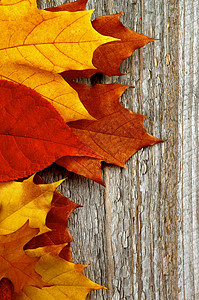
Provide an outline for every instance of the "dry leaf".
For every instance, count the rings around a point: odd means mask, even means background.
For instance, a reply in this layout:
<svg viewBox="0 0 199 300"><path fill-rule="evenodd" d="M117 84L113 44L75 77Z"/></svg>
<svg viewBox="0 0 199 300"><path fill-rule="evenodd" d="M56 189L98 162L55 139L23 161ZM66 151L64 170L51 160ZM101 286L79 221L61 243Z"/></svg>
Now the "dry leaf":
<svg viewBox="0 0 199 300"><path fill-rule="evenodd" d="M2 80L0 83L0 96L1 100L0 105L1 112L0 119L0 181L6 181L21 178L43 169L60 157L64 155L96 156L93 151L84 145L74 134L51 104L31 89Z"/></svg>
<svg viewBox="0 0 199 300"><path fill-rule="evenodd" d="M103 73L109 76L122 75L120 71L120 65L127 57L131 56L134 51L139 48L155 40L141 34L139 34L134 31L129 29L123 25L120 21L121 13L113 15L109 15L96 18L92 23L93 28L101 34L119 39L117 42L102 45L95 50L92 61L94 66L96 67L96 70L86 70L78 71L70 70L63 73L62 75L67 78L77 78L78 76L89 77L93 75L98 72ZM87 1L80 0L75 2L65 4L48 9L55 12L58 11L72 11L85 10Z"/></svg>
<svg viewBox="0 0 199 300"><path fill-rule="evenodd" d="M84 265L74 264L64 260L58 256L53 253L48 253L44 250L40 249L42 255L35 267L36 272L41 275L43 280L52 286L39 289L36 287L26 286L20 294L15 297L16 300L24 300L28 298L33 300L38 299L46 300L63 299L69 300L70 299L81 300L86 299L86 295L92 290L105 288L91 281L82 273L84 268L87 267ZM36 250L28 250L28 255L34 255L34 253L38 254L38 249Z"/></svg>
<svg viewBox="0 0 199 300"><path fill-rule="evenodd" d="M4 79L30 87L42 95L41 96L50 101L63 117L66 122L82 119L92 119L81 103L76 92L57 74L52 74L72 69L82 70L86 68L96 69L92 63L93 52L99 45L116 39L103 36L93 29L90 19L92 11L72 12L63 12L57 13L44 11L38 9L36 0L25 0L21 1L9 0L2 0L0 3L0 27L2 34L0 40L0 54L1 58L0 69L0 79Z"/></svg>
<svg viewBox="0 0 199 300"><path fill-rule="evenodd" d="M64 156L56 161L57 164L65 168L69 171L83 176L87 178L89 178L102 185L105 186L102 180L101 169L101 160L96 159L92 159L88 157L80 157L68 156Z"/></svg>
<svg viewBox="0 0 199 300"><path fill-rule="evenodd" d="M24 248L25 250L30 249L36 249L40 247L46 247L58 245L63 244L67 244L67 246L69 242L72 241L72 237L68 229L65 231L49 231L45 233L39 235L30 240L25 246Z"/></svg>
<svg viewBox="0 0 199 300"><path fill-rule="evenodd" d="M29 218L30 227L35 228L40 228L40 232L49 231L45 225L47 213L51 210L51 203L55 189L58 187L63 180L54 183L46 184L35 184L33 181L33 176L22 182L18 182L12 181L5 183L0 183L0 234L7 234L17 231Z"/></svg>
<svg viewBox="0 0 199 300"><path fill-rule="evenodd" d="M38 229L29 228L28 221L25 225L15 232L7 235L1 235L0 238L0 279L4 278L8 278L12 283L14 287L14 292L19 293L22 288L26 285L34 285L38 287L41 287L49 284L45 284L42 280L40 275L35 272L34 267L36 263L39 259L37 258L31 258L26 255L23 249L24 244L26 244L32 237L38 233Z"/></svg>
<svg viewBox="0 0 199 300"><path fill-rule="evenodd" d="M59 73L69 69L77 70L81 70L90 68L94 68L92 62L93 53L96 48L103 44L115 40L112 38L103 36L93 29L90 19L92 11L65 12L50 12L38 9L36 0L25 0L21 1L11 0L2 0L0 4L0 24L1 32L5 33L1 36L0 43L1 65L6 64L17 64L24 65L52 72Z"/></svg>
<svg viewBox="0 0 199 300"><path fill-rule="evenodd" d="M125 90L126 90L127 86L116 84L117 83L106 85L96 85L92 87L70 81L71 86L77 91L82 102L91 115L98 119L95 121L89 121L85 120L68 123L68 124L76 135L93 150L98 152L102 156L104 161L108 163L124 167L127 160L140 149L146 146L155 144L162 141L147 133L143 124L145 118L144 116L130 111L121 106L118 100ZM88 176L88 167L91 166L89 178L96 180L95 167L97 171L97 176L99 179L99 162L85 158L83 158L79 161L75 157L74 168L73 165L73 156L71 160L67 157L67 160L63 157L56 162L66 168L69 160L71 161L69 165L70 171L77 172L76 161L81 164L80 173L81 175Z"/></svg>
<svg viewBox="0 0 199 300"><path fill-rule="evenodd" d="M62 244L71 242L73 239L71 235L67 223L70 215L77 207L81 206L71 201L63 195L58 191L54 191L53 199L51 203L51 208L46 217L46 221L45 223L48 228L52 230L42 234L35 237L25 245L24 249L35 249L39 247L42 247ZM61 256L67 259L68 261L68 257L71 261L71 254L69 250L69 246L66 244L66 249L62 249ZM45 183L37 174L34 179L34 183Z"/></svg>
<svg viewBox="0 0 199 300"><path fill-rule="evenodd" d="M63 195L58 191L55 191L51 206L51 210L48 213L46 219L46 226L52 230L63 231L68 227L67 223L69 218L71 214L76 208L81 207L81 205L75 203L70 200Z"/></svg>
<svg viewBox="0 0 199 300"><path fill-rule="evenodd" d="M97 70L95 70L93 74L97 72L103 73L109 76L122 75L120 71L120 66L123 61L133 53L136 49L140 48L154 40L142 34L139 34L134 31L129 29L123 25L120 21L121 13L118 14L105 16L96 18L92 23L93 27L100 33L103 34L120 39L120 40L116 42L103 45L96 49L93 56L93 63Z"/></svg>
<svg viewBox="0 0 199 300"><path fill-rule="evenodd" d="M32 89L38 93L44 98L50 102L62 116L65 122L73 121L81 119L88 119L92 120L93 118L87 111L81 102L76 91L58 74L53 73L46 71L33 68L22 65L18 65L12 64L10 65L6 64L1 66L0 67L0 79L11 81L15 83L21 84L26 86Z"/></svg>

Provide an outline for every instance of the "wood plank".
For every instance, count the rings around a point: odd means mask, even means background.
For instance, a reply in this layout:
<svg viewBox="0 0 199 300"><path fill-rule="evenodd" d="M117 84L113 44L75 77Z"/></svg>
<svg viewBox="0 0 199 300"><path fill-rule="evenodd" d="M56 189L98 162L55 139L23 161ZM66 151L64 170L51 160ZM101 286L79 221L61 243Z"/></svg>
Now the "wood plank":
<svg viewBox="0 0 199 300"><path fill-rule="evenodd" d="M198 40L199 28L199 4L197 0L190 1L178 0L139 0L135 1L121 0L89 0L87 7L96 9L95 16L123 11L123 23L130 28L159 40L134 53L133 57L126 60L122 66L122 71L129 73L119 78L95 77L91 81L104 83L117 82L136 86L127 90L120 100L125 107L148 116L144 127L152 134L163 139L166 143L141 150L128 161L126 169L104 166L103 173L106 189L82 177L55 169L43 173L49 181L61 178L67 174L68 180L61 186L61 191L72 200L85 206L74 213L70 220L70 228L74 238L72 249L75 262L90 264L84 273L91 279L108 287L108 291L91 292L88 299L96 300L107 299L112 300L151 299L199 299L199 233L198 174L198 123L199 75L198 71L199 57L199 44ZM52 4L44 0L38 3L43 8ZM54 5L61 4L61 1L54 0Z"/></svg>

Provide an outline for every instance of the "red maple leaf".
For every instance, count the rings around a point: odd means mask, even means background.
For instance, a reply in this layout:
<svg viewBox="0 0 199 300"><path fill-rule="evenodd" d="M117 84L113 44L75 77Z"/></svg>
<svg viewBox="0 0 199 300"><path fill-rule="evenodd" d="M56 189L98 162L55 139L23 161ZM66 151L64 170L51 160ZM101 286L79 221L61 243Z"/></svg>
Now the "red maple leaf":
<svg viewBox="0 0 199 300"><path fill-rule="evenodd" d="M0 105L1 112L0 119L0 181L7 181L24 177L40 170L46 167L63 155L92 156L97 156L94 152L82 143L65 123L63 119L50 103L34 91L29 88L22 86L1 79L0 84L0 96L1 100Z"/></svg>

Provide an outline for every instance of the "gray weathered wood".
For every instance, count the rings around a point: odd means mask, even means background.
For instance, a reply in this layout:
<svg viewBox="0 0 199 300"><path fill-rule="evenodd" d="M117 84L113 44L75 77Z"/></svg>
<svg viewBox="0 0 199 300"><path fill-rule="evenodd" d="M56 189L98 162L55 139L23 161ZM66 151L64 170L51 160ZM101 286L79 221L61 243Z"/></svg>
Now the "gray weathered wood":
<svg viewBox="0 0 199 300"><path fill-rule="evenodd" d="M70 220L70 229L74 238L72 249L75 262L90 264L85 273L89 278L109 288L108 292L103 290L90 293L88 299L128 300L133 299L175 299L186 300L199 299L199 225L198 178L198 134L199 64L199 0L180 0L89 0L87 8L95 8L95 16L123 11L123 24L136 31L158 39L157 41L135 52L133 56L125 61L122 66L123 72L129 72L126 76L110 78L104 76L99 82L107 83L116 81L125 84L134 85L136 89L129 89L120 100L125 107L150 117L145 122L146 129L152 134L163 139L164 143L141 150L127 162L128 170L111 166L102 168L106 189L82 177L67 173L58 175L57 170L44 173L49 180L68 175L68 180L62 184L61 191L72 200L85 206L74 213ZM48 6L52 3L44 1L39 7ZM55 0L54 6L62 2Z"/></svg>

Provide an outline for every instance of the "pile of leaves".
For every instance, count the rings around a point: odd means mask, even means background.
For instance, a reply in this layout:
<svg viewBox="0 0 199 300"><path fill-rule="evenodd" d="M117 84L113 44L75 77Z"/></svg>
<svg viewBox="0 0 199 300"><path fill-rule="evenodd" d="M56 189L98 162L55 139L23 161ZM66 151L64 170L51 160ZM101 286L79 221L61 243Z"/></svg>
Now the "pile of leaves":
<svg viewBox="0 0 199 300"><path fill-rule="evenodd" d="M123 60L130 56L135 50L154 40L124 27L120 21L121 14L100 17L90 22L92 11L85 11L87 0L81 0L45 10L38 10L36 0L0 0L0 26L1 30L0 45L1 60L0 65L0 230L0 299L84 299L91 290L103 288L83 275L84 265L73 264L70 246L72 238L67 225L68 217L79 205L72 202L55 189L64 181L47 184L35 173L42 170L54 162L70 171L84 176L104 185L101 174L101 161L124 167L127 160L142 147L158 143L160 140L148 134L143 125L145 116L129 111L120 105L119 98L128 87L117 83L106 85L99 84L92 87L73 81L79 76L90 77L94 74L100 72L109 76L120 75L120 66Z"/></svg>

